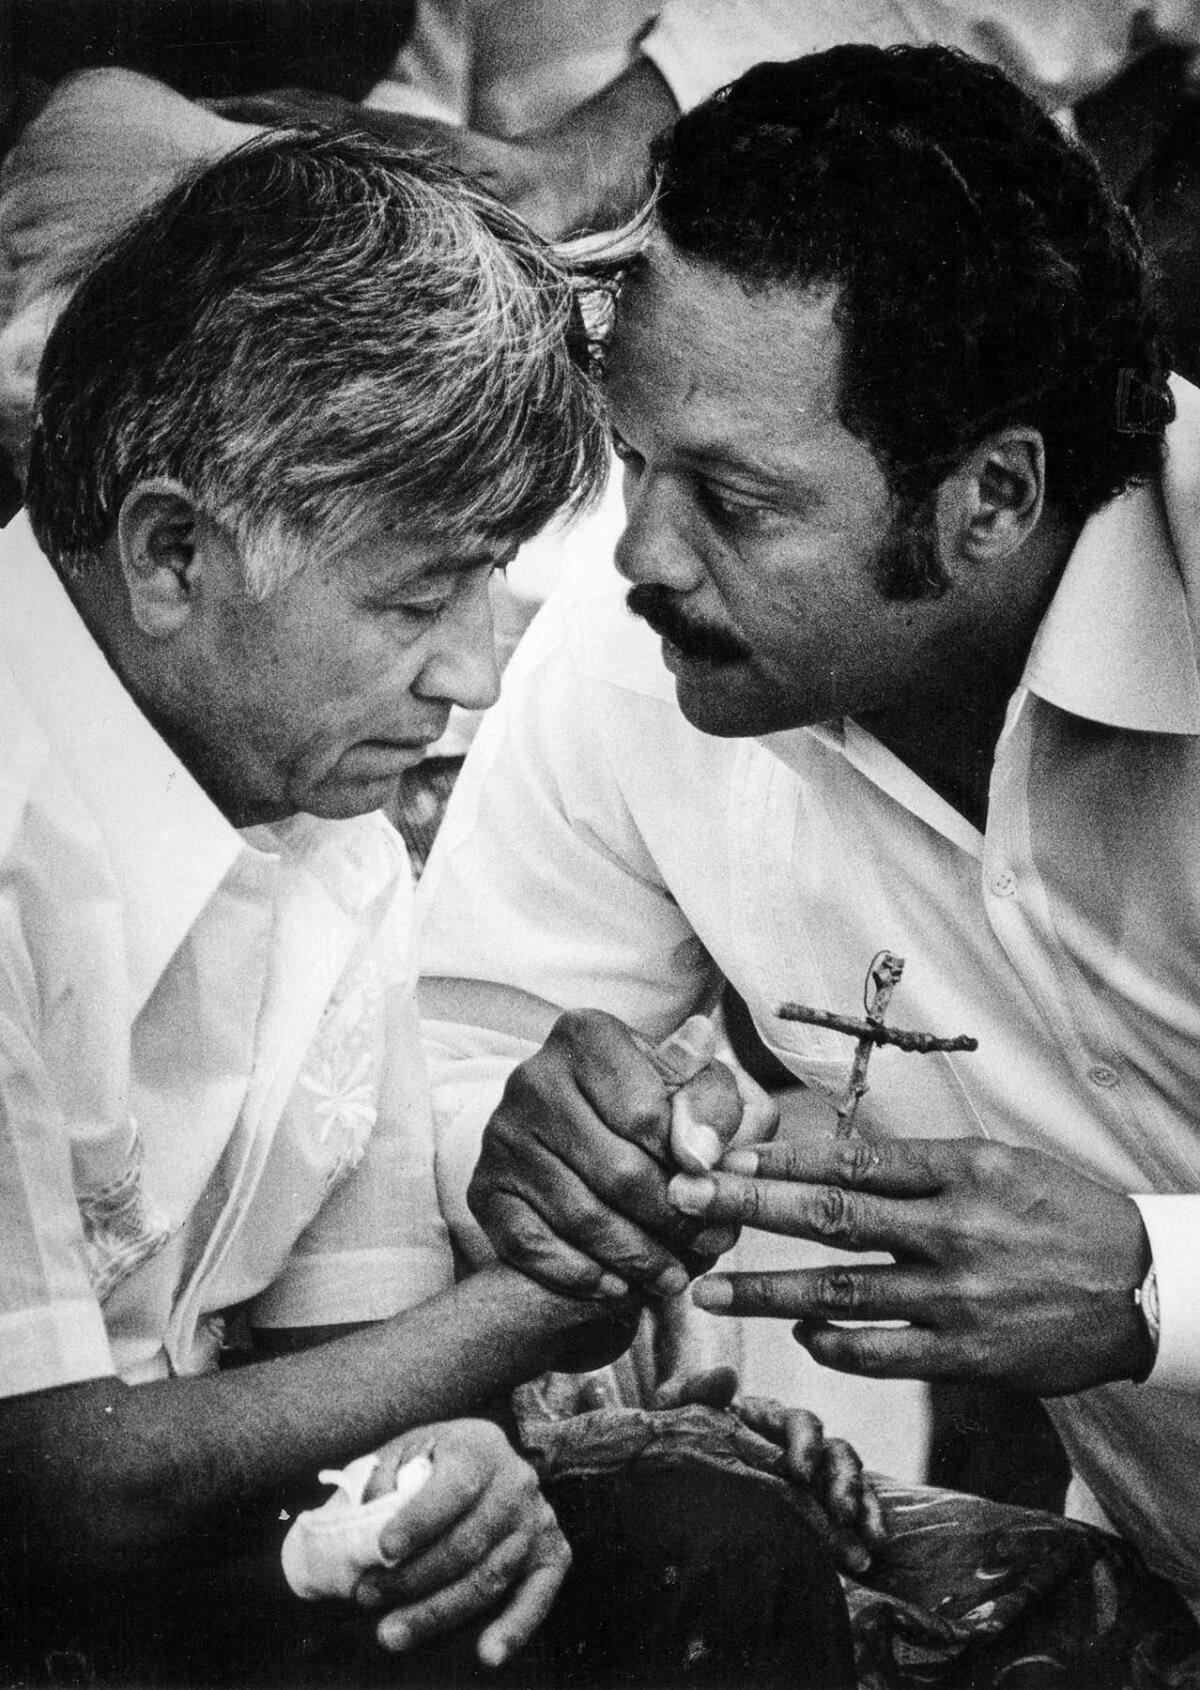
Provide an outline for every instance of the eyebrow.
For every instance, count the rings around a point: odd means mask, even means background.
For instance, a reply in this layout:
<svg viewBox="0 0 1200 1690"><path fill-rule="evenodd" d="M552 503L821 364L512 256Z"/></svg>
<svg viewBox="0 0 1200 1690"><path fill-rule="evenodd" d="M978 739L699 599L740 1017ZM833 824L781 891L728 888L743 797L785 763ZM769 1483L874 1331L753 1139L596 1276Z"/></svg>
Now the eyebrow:
<svg viewBox="0 0 1200 1690"><path fill-rule="evenodd" d="M797 467L764 458L744 448L717 438L680 443L675 454L679 460L706 473L742 475L767 490L786 493L792 500L813 508L826 502L824 493L807 479ZM610 431L622 439L626 438L616 406L610 405Z"/></svg>

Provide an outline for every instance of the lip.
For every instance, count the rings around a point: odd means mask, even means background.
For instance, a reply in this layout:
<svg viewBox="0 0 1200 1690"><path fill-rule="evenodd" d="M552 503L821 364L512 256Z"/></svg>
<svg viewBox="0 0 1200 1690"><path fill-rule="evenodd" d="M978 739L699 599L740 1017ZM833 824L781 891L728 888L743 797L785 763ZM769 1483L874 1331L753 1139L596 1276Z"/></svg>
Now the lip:
<svg viewBox="0 0 1200 1690"><path fill-rule="evenodd" d="M366 770L377 769L377 778L387 778L388 774L411 767L420 762L439 734L418 739L407 740L373 739L359 741L346 756Z"/></svg>
<svg viewBox="0 0 1200 1690"><path fill-rule="evenodd" d="M664 636L660 636L662 660L669 672L676 675L686 667L712 669L724 666L730 660L687 652L670 641Z"/></svg>

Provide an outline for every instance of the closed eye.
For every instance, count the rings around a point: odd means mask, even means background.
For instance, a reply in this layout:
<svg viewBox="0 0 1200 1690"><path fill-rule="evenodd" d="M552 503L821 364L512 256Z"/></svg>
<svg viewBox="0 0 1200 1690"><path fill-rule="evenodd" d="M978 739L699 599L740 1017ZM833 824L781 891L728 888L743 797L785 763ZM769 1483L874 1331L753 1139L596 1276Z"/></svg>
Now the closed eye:
<svg viewBox="0 0 1200 1690"><path fill-rule="evenodd" d="M704 478L698 478L696 484L697 500L714 525L729 531L762 526L779 512L773 506L757 500L740 497Z"/></svg>
<svg viewBox="0 0 1200 1690"><path fill-rule="evenodd" d="M611 441L613 452L617 459L624 464L635 464L641 461L640 456L618 431L611 429Z"/></svg>

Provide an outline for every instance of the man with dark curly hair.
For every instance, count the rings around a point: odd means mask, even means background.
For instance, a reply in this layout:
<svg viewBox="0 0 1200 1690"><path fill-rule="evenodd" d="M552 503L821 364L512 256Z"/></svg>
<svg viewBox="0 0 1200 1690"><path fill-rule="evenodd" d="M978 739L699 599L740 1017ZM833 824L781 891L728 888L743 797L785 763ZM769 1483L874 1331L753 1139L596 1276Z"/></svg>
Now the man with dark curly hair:
<svg viewBox="0 0 1200 1690"><path fill-rule="evenodd" d="M1200 397L1167 377L1136 235L1088 157L1002 75L944 49L845 47L789 64L762 65L682 119L658 147L659 185L647 236L628 266L606 364L614 438L624 469L627 521L615 580L582 580L549 610L515 661L503 700L470 758L427 874L424 954L446 1132L468 1156L484 1135L469 1202L501 1257L578 1296L607 1281L677 1286L741 1223L893 1259L771 1274L711 1274L694 1291L701 1307L733 1316L785 1316L818 1363L873 1377L988 1380L1045 1396L1077 1477L1072 1502L1133 1545L1156 1575L1200 1609L1200 1326L1197 970L1200 965L1200 677L1195 648L1200 587ZM644 1049L730 983L783 1069L819 1094L841 1094L851 1058L836 1015L855 1021L870 960L883 947L908 959L893 1009L900 1025L976 1037L974 1053L875 1051L855 1127L732 1152L714 1173L672 1178L667 1099ZM787 1000L829 1013L796 1020Z"/></svg>

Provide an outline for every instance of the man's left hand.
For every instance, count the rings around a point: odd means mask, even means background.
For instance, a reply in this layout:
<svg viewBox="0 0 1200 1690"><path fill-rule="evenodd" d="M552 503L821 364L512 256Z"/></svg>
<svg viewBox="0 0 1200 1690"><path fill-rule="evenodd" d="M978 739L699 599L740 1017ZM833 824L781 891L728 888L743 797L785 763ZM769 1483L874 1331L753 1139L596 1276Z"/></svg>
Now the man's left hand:
<svg viewBox="0 0 1200 1690"><path fill-rule="evenodd" d="M706 1224L746 1225L855 1252L889 1252L893 1264L840 1264L804 1270L712 1275L692 1291L699 1306L722 1314L792 1317L795 1336L819 1363L841 1371L881 1377L982 1379L1047 1396L1077 1392L1108 1381L1145 1377L1155 1356L1132 1294L1149 1268L1151 1253L1139 1212L1132 1200L1045 1154L974 1140L915 1140L884 1142L824 1137L775 1143L729 1153L715 1174L672 1181L671 1200Z"/></svg>

